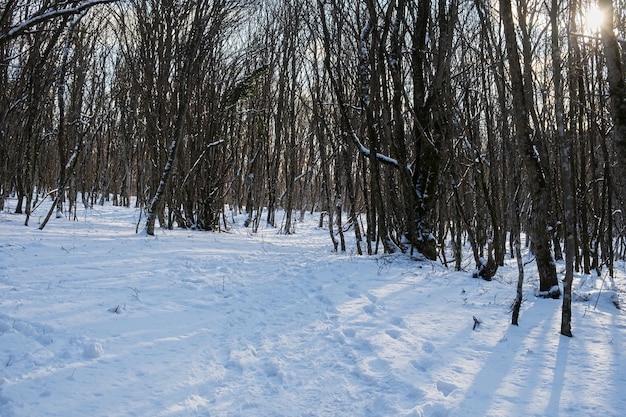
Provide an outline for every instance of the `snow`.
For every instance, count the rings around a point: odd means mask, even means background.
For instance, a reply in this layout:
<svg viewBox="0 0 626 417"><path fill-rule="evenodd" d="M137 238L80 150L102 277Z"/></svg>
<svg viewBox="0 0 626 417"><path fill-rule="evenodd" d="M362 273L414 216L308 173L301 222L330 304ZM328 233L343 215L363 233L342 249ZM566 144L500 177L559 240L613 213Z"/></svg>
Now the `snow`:
<svg viewBox="0 0 626 417"><path fill-rule="evenodd" d="M38 11L31 17L9 29L7 33L0 35L0 42L5 38L10 38L19 34L38 24L61 16L65 16L77 14L89 9L92 7L102 4L111 3L117 0L88 0L81 4L71 7L55 9L43 9Z"/></svg>
<svg viewBox="0 0 626 417"><path fill-rule="evenodd" d="M155 237L134 233L139 210L106 205L78 212L79 221L61 219L50 222L43 231L23 225L23 216L10 213L15 201L0 215L0 410L1 417L34 416L425 416L626 416L626 363L624 349L626 326L625 314L613 305L617 292L607 290L603 277L576 276L577 301L573 306L573 338L560 336L561 300L534 298L534 266L529 264L519 327L510 325L510 306L515 294L517 268L514 260L499 269L493 282L471 278L471 272L455 272L438 264L413 261L403 255L360 257L353 252L335 254L326 230L316 229L317 216L307 217L293 235L282 235L270 227L251 235L242 225L244 217L235 217L230 233L158 229ZM618 265L617 288L624 283L624 265ZM33 220L47 212L45 203L33 213ZM473 317L480 321L475 331Z"/></svg>

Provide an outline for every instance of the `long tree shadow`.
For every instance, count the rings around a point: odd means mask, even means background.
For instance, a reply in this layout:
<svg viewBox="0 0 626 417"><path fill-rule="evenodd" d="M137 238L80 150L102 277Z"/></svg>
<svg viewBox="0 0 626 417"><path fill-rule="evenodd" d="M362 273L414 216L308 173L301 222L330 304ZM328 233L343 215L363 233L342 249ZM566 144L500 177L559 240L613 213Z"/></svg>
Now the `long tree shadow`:
<svg viewBox="0 0 626 417"><path fill-rule="evenodd" d="M520 321L520 326L509 326L501 342L494 349L490 356L483 362L481 370L475 375L472 383L466 391L465 403L462 407L467 411L467 415L487 416L492 415L514 415L519 413L520 399L532 398L532 393L524 393L521 391L534 390L534 384L533 375L539 372L536 368L540 366L541 358L534 358L536 349L524 344L530 339L531 329L540 329L539 334L532 335L532 340L544 340L550 336L552 318L547 315L537 322L532 321L533 314L523 314ZM535 364L531 366L520 366L520 362ZM549 301L541 300L536 302L544 303ZM530 310L538 306L533 305Z"/></svg>
<svg viewBox="0 0 626 417"><path fill-rule="evenodd" d="M565 377L568 360L570 339L564 336L560 336L556 357L555 367L551 393L546 412L546 415L558 415L559 412Z"/></svg>

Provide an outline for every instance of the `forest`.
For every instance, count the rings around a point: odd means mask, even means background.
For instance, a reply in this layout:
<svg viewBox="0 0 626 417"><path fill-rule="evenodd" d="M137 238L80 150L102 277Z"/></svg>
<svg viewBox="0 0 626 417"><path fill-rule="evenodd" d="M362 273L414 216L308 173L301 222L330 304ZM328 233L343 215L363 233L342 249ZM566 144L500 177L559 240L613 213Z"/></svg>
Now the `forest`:
<svg viewBox="0 0 626 417"><path fill-rule="evenodd" d="M622 0L497 0L362 0L351 2L332 0L103 0L53 1L2 0L0 11L0 210L8 197L18 198L14 212L24 214L27 227L40 201L53 198L54 204L38 227L43 229L52 217L75 218L77 205L94 206L108 201L121 206L136 204L145 214L137 228L153 236L156 227L217 231L229 228L229 215L245 213L245 225L254 233L262 223L288 235L305 213L317 213L334 251L344 251L350 238L361 255L401 252L461 269L462 247L470 247L477 273L489 281L507 257L517 257L520 274L517 309L522 301L523 268L519 247L530 245L540 280L539 296L564 299L564 319L567 315L573 271L613 275L613 261L626 258L626 223L624 217L626 138L626 106L625 61L626 6ZM554 260L565 259L566 271L561 294ZM571 336L568 319L560 331Z"/></svg>

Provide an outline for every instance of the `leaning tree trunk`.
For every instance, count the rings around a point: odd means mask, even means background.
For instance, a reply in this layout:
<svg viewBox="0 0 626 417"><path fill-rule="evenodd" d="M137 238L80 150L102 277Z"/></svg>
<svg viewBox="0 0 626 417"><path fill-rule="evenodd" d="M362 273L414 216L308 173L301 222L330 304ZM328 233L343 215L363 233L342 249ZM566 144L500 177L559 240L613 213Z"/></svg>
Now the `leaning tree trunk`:
<svg viewBox="0 0 626 417"><path fill-rule="evenodd" d="M193 73L198 69L203 57L202 44L205 33L206 19L203 15L203 2L198 2L195 11L195 15L186 42L183 58L183 63L180 75L180 79L178 107L175 116L174 127L168 151L167 161L161 175L160 181L155 194L150 201L147 211L148 215L146 223L146 233L149 235L154 235L154 229L157 216L161 213L165 202L165 191L169 184L176 157L178 145L182 137L185 116L187 112L190 91L192 87L190 83ZM212 26L210 30L218 29Z"/></svg>
<svg viewBox="0 0 626 417"><path fill-rule="evenodd" d="M540 285L539 294L546 297L559 298L560 294L555 266L550 247L550 237L545 219L550 207L549 191L546 177L542 169L537 149L533 140L533 131L530 125L528 108L533 103L527 103L526 98L514 24L510 0L500 0L500 8L504 31L512 88L514 116L517 144L520 148L520 155L528 176L528 185L532 201L531 223L528 231L532 240L539 276Z"/></svg>

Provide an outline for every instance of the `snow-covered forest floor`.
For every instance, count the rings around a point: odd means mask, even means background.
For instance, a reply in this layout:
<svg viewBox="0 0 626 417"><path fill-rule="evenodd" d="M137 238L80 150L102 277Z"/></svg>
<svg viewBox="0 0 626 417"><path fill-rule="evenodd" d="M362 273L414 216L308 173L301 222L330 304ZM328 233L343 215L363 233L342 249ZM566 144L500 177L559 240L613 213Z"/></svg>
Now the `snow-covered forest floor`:
<svg viewBox="0 0 626 417"><path fill-rule="evenodd" d="M468 272L455 272L436 263L412 261L403 255L358 256L353 252L333 254L327 231L316 228L317 216L307 217L294 235L285 236L268 227L253 235L242 226L243 216L236 218L230 233L158 229L156 237L135 233L139 210L106 205L79 212L78 222L53 218L43 231L36 229L47 208L44 203L34 214L29 227L23 227L24 216L12 214L14 202L9 201L0 219L0 417L64 416L336 416L626 416L626 313L615 308L607 277L576 276L575 289L580 296L573 306L573 338L560 337L561 300L535 299L536 276L533 262L526 265L527 282L519 327L510 326L510 308L515 292L517 269L514 259L501 269L492 283L472 278L470 257L465 262ZM617 289L625 287L623 262L616 271ZM473 315L482 322L474 331Z"/></svg>

